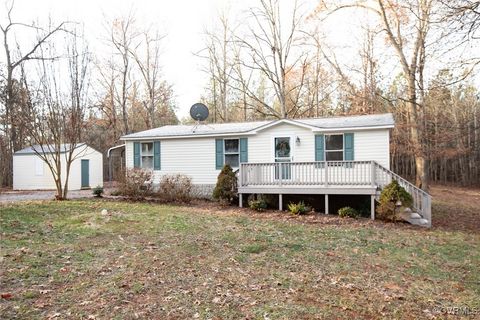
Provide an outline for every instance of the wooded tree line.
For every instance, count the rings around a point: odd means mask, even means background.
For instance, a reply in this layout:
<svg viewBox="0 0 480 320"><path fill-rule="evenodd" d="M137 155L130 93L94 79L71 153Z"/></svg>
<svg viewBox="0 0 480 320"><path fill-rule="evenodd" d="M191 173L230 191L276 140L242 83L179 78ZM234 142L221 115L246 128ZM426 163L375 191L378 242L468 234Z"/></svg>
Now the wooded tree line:
<svg viewBox="0 0 480 320"><path fill-rule="evenodd" d="M204 31L205 47L196 54L204 63L209 80L202 99L211 109L210 122L246 121L260 119L320 117L338 115L392 112L397 120L391 141L392 169L427 190L429 181L447 183L478 184L480 180L480 108L477 69L479 62L479 2L469 0L392 0L346 1L320 0L314 8L297 1L259 0L257 4L240 17L233 17L226 11L218 16L218 22ZM0 61L0 182L2 186L12 186L12 153L32 143L49 144L86 142L103 153L124 134L177 122L172 86L163 76L161 55L163 34L153 26L145 27L137 21L134 14L105 21L105 27L100 36L104 50L91 51L79 24L67 21L42 25L16 20L14 2L8 2L6 18L0 23L5 61ZM347 46L339 42L336 29L346 25L353 30ZM30 34L30 42L18 42L20 32ZM339 14L347 18L337 21Z"/></svg>
<svg viewBox="0 0 480 320"><path fill-rule="evenodd" d="M225 12L219 15L218 23L205 30L205 49L198 52L198 56L207 62L205 70L210 80L203 99L212 111L211 121L218 122L279 118L297 118L392 112L397 122L391 138L392 166L394 171L416 182L418 186L427 189L429 182L456 183L467 185L480 184L480 92L478 88L479 40L479 1L450 1L422 0L320 1L314 10L302 10L302 3L295 3L290 9L285 2L274 0L259 0L258 5L239 20ZM355 21L355 45L348 46L335 44L335 28L341 23L349 24L350 19ZM335 18L339 13L348 17L342 21Z"/></svg>
<svg viewBox="0 0 480 320"><path fill-rule="evenodd" d="M119 143L120 135L178 122L176 115L172 87L163 76L161 66L162 33L152 27L146 27L137 22L134 15L112 19L106 22L100 39L104 46L102 51L93 53L84 37L81 24L64 20L56 24L50 22L45 25L38 23L28 23L16 19L15 2L5 2L6 14L1 23L3 55L7 58L0 63L0 186L12 186L12 153L34 143L48 146L38 154L46 161L57 183L57 197L67 196L66 184L61 186L60 154L61 144L67 143L74 147L83 142L104 153L111 147ZM67 154L67 170L73 158ZM45 155L55 150L53 158ZM18 41L28 37L30 41Z"/></svg>

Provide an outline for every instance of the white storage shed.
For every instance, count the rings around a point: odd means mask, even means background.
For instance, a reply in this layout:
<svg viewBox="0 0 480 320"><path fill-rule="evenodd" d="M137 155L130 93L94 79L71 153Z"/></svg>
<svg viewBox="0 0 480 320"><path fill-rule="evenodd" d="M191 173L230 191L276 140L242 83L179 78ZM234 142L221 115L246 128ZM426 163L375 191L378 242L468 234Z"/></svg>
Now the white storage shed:
<svg viewBox="0 0 480 320"><path fill-rule="evenodd" d="M13 190L48 190L55 189L55 183L51 172L47 164L35 152L35 150L42 150L40 146L36 145L15 152L13 156ZM75 190L86 189L98 186L103 186L103 154L83 143L77 145L74 152L74 160L71 165L69 177L69 190ZM70 151L71 145L65 144L60 147L61 152L62 184L64 184L66 176L66 153ZM44 147L43 150L50 150L55 151L53 147Z"/></svg>

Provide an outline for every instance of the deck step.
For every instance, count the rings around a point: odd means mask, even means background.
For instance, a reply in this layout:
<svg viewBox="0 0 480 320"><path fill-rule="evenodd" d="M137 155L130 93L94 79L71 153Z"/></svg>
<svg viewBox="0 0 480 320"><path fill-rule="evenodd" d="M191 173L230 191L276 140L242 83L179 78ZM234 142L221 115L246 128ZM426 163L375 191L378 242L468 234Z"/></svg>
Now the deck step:
<svg viewBox="0 0 480 320"><path fill-rule="evenodd" d="M413 212L408 208L404 210L404 211L400 216L401 219L413 225L426 226L428 225L428 220L423 218L420 214L416 212Z"/></svg>

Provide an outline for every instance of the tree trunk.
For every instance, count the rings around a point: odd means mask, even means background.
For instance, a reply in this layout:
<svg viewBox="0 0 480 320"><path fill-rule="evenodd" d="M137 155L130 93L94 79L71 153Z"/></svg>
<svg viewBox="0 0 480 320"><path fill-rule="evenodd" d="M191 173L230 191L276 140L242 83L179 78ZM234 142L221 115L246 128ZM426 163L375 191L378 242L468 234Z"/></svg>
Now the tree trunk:
<svg viewBox="0 0 480 320"><path fill-rule="evenodd" d="M416 172L415 177L417 187L421 188L424 190L428 190L428 166L425 158L425 154L422 145L422 138L420 134L421 130L420 130L419 126L421 122L418 118L417 105L416 103L417 99L416 94L415 79L415 75L410 75L408 81L408 92L409 98L407 104L411 138L412 146L414 151L415 165Z"/></svg>

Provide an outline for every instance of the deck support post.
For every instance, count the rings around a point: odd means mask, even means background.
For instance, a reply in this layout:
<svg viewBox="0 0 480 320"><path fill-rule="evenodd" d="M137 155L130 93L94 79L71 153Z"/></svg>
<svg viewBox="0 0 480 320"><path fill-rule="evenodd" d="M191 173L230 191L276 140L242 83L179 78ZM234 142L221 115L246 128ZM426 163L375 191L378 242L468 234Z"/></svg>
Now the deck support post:
<svg viewBox="0 0 480 320"><path fill-rule="evenodd" d="M375 220L375 195L371 195L371 220Z"/></svg>
<svg viewBox="0 0 480 320"><path fill-rule="evenodd" d="M243 195L241 192L239 195L239 207L242 208L243 206Z"/></svg>
<svg viewBox="0 0 480 320"><path fill-rule="evenodd" d="M279 194L279 211L283 211L283 195L281 194Z"/></svg>
<svg viewBox="0 0 480 320"><path fill-rule="evenodd" d="M329 201L328 194L325 194L325 214L329 214Z"/></svg>

